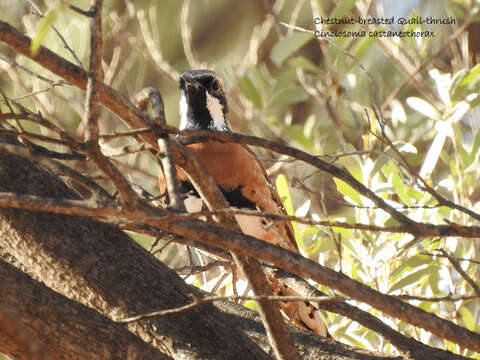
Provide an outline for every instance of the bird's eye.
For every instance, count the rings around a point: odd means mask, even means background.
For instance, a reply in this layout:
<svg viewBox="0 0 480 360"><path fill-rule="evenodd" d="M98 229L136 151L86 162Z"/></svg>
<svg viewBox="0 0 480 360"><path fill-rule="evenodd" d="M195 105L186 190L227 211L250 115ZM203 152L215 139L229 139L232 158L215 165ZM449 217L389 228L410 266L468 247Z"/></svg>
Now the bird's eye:
<svg viewBox="0 0 480 360"><path fill-rule="evenodd" d="M215 92L219 91L221 86L218 80L214 79L211 84L210 89L214 92Z"/></svg>

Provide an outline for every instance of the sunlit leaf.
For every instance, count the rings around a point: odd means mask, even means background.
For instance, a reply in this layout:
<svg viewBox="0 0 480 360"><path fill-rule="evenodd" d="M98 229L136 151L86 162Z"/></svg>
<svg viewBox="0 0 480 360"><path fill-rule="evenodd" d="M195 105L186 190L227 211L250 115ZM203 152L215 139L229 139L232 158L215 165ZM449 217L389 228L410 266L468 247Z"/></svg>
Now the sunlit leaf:
<svg viewBox="0 0 480 360"><path fill-rule="evenodd" d="M58 14L58 9L52 9L40 20L38 28L35 35L32 40L31 45L31 51L33 55L36 55L42 44L43 40L53 24L57 18Z"/></svg>
<svg viewBox="0 0 480 360"><path fill-rule="evenodd" d="M336 185L338 193L339 192L345 196L356 204L361 204L361 200L359 195L357 191L355 190L349 185L343 181L337 178L333 179Z"/></svg>
<svg viewBox="0 0 480 360"><path fill-rule="evenodd" d="M423 279L429 276L432 270L427 267L428 268L423 268L416 271L402 278L398 281L392 285L388 291L390 293L400 289L402 289L418 283Z"/></svg>
<svg viewBox="0 0 480 360"><path fill-rule="evenodd" d="M257 310L257 302L254 300L246 300L243 304L243 306L251 310Z"/></svg>
<svg viewBox="0 0 480 360"><path fill-rule="evenodd" d="M313 130L315 128L316 122L316 118L314 114L313 114L309 116L305 122L303 129L304 136L311 139Z"/></svg>
<svg viewBox="0 0 480 360"><path fill-rule="evenodd" d="M394 281L399 277L406 271L409 271L418 267L432 263L432 259L430 256L419 254L417 254L403 261L390 275L391 280Z"/></svg>
<svg viewBox="0 0 480 360"><path fill-rule="evenodd" d="M431 104L424 100L420 98L416 97L409 97L406 101L409 106L415 110L432 119L438 120L442 119L441 115Z"/></svg>
<svg viewBox="0 0 480 360"><path fill-rule="evenodd" d="M344 17L347 13L349 11L355 6L355 1L357 0L341 0L336 6L330 14L329 17L332 18L340 18Z"/></svg>
<svg viewBox="0 0 480 360"><path fill-rule="evenodd" d="M286 211L288 215L294 216L295 213L292 200L290 191L288 186L288 182L286 177L283 173L277 176L276 183L276 187L279 195L282 201ZM297 222L291 222L294 229L295 237L297 241L300 248L304 248L304 244L299 231Z"/></svg>
<svg viewBox="0 0 480 360"><path fill-rule="evenodd" d="M475 331L476 327L477 327L476 322L472 313L466 306L461 306L458 310L465 325L470 331Z"/></svg>
<svg viewBox="0 0 480 360"><path fill-rule="evenodd" d="M443 339L445 346L447 349L448 350L452 352L456 352L457 348L457 347L456 343L448 341L449 340Z"/></svg>
<svg viewBox="0 0 480 360"><path fill-rule="evenodd" d="M435 168L444 145L447 135L447 131L439 131L435 137L428 151L421 168L420 172L420 176L425 177L429 176ZM445 124L447 126L449 125Z"/></svg>
<svg viewBox="0 0 480 360"><path fill-rule="evenodd" d="M469 94L474 92L478 92L480 84L480 64L478 64L469 71L461 70L454 76L450 90L452 100L457 101L462 100Z"/></svg>
<svg viewBox="0 0 480 360"><path fill-rule="evenodd" d="M405 110L401 102L397 100L395 100L390 104L392 111L391 115L392 117L392 121L404 124L407 120L407 117L405 111Z"/></svg>
<svg viewBox="0 0 480 360"><path fill-rule="evenodd" d="M311 204L311 200L309 199L307 199L302 205L297 208L295 212L295 216L299 217L303 217L306 216L310 209Z"/></svg>

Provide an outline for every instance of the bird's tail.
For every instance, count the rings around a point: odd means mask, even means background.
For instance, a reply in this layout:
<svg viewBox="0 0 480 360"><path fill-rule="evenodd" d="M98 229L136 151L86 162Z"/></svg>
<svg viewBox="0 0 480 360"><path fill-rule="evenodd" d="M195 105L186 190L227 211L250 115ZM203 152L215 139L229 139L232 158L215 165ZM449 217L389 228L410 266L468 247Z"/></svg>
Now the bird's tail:
<svg viewBox="0 0 480 360"><path fill-rule="evenodd" d="M318 335L325 337L331 337L320 315L320 311L311 304L304 301L287 301L289 302L280 301L280 306L284 314L293 325L310 331ZM267 278L275 295L282 296L299 296L299 294L294 290L290 288L276 279Z"/></svg>

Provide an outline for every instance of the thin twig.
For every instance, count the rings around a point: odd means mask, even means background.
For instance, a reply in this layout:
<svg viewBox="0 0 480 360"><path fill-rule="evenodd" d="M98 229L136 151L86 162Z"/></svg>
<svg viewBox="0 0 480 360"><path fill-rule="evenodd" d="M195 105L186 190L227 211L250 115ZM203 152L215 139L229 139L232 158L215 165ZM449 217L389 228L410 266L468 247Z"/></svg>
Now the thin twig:
<svg viewBox="0 0 480 360"><path fill-rule="evenodd" d="M200 273L205 272L213 268L222 267L231 267L231 262L227 261L216 261L218 260L207 263L206 265L200 266L187 266L180 268L173 269L179 274L184 275L191 275Z"/></svg>
<svg viewBox="0 0 480 360"><path fill-rule="evenodd" d="M160 153L159 155L163 170L170 206L174 209L181 210L185 209L183 201L180 197L179 184L178 180L170 143L169 135L163 132L158 134L158 139L157 141ZM149 101L151 104L152 110L154 114L153 119L154 123L162 127L166 125L166 121L163 102L160 92L151 86L142 90L136 97L138 103L141 109L145 109Z"/></svg>
<svg viewBox="0 0 480 360"><path fill-rule="evenodd" d="M462 295L454 294L450 295L433 297L423 296L419 296L403 294L404 295L391 295L399 299L406 300L420 301L431 302L440 302L445 301L449 302L464 301L471 300L480 299L480 295Z"/></svg>
<svg viewBox="0 0 480 360"><path fill-rule="evenodd" d="M480 260L465 258L454 257L450 255L453 258L458 261L464 261L471 262L476 264L480 264ZM436 253L432 253L424 251L420 252L420 254L421 254L434 257L444 257L446 258L447 256L441 254ZM438 248L436 251L440 251Z"/></svg>
<svg viewBox="0 0 480 360"><path fill-rule="evenodd" d="M446 250L442 249L438 250L446 257L455 269L462 277L466 282L470 285L477 295L480 295L480 286L463 270L459 262L459 261L450 255Z"/></svg>
<svg viewBox="0 0 480 360"><path fill-rule="evenodd" d="M328 297L324 296L318 297L288 296L260 295L250 296L229 295L231 296L218 296L206 297L201 299L193 298L193 302L184 306L172 309L162 310L141 314L126 318L115 320L115 322L125 324L152 317L158 317L175 314L193 309L205 304L217 301L231 300L230 301L247 300L262 301L262 300L273 301L304 301L321 303L330 302L341 302L345 300L343 297L337 296Z"/></svg>
<svg viewBox="0 0 480 360"><path fill-rule="evenodd" d="M315 225L367 231L395 233L409 233L416 236L430 237L441 236L453 236L469 238L475 238L480 236L480 227L476 226L460 227L456 224L456 229L448 225L442 225L420 224L421 225L427 225L419 232L414 228L410 228L404 225L396 226L380 226L357 223L352 224L335 221L324 221L311 218L301 217L244 209L225 208L227 209L217 209L213 211L201 211L193 213L178 213L174 215L169 215L169 218L183 220L215 215L223 213L227 213L235 215L245 215L265 218L270 220L283 222L292 221L308 225ZM148 219L140 219L146 221Z"/></svg>
<svg viewBox="0 0 480 360"><path fill-rule="evenodd" d="M57 83L61 84L65 84L66 83L62 80L52 80L41 75L17 63L17 62L2 55L0 55L0 60L2 60L10 64L11 65L20 69L32 76L37 78L49 84L50 85Z"/></svg>
<svg viewBox="0 0 480 360"><path fill-rule="evenodd" d="M128 130L123 132L112 133L110 134L100 134L98 137L104 141L108 141L121 137L129 137L143 134L155 131L155 128L151 127L146 128Z"/></svg>
<svg viewBox="0 0 480 360"><path fill-rule="evenodd" d="M89 189L95 194L98 201L102 201L106 204L111 203L114 199L109 193L89 177L83 175L57 161L51 159L48 155L46 156L42 153L32 152L23 146L1 143L0 145L0 149L13 155L20 156L24 158L29 159L49 169L55 173L67 176L73 181L80 184L84 187Z"/></svg>
<svg viewBox="0 0 480 360"><path fill-rule="evenodd" d="M94 4L91 10L92 14L91 31L90 37L91 41L90 71L88 75L86 94L85 114L87 123L85 139L86 143L86 152L89 157L115 185L120 194L123 205L130 208L135 208L141 201L126 179L120 172L102 153L98 142L99 138L99 129L98 122L101 111L100 104L100 95L99 86L102 82L103 77L102 64L102 23L101 18L102 6L103 0L95 0Z"/></svg>

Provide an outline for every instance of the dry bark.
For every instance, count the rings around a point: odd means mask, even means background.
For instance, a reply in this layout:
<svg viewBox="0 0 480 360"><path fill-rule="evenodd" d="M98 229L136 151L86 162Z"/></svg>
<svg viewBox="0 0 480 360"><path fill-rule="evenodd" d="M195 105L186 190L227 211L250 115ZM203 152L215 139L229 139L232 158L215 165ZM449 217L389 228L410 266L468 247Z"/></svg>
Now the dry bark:
<svg viewBox="0 0 480 360"><path fill-rule="evenodd" d="M186 285L176 274L153 257L120 230L112 226L96 222L88 218L3 208L0 212L0 246L20 263L27 272L57 292L71 299L96 310L107 317L119 318L160 309L174 308L191 302L191 294L201 298L201 292ZM128 325L128 330L149 345L174 358L197 359L270 359L268 341L260 321L249 312L228 304L204 305L194 310L165 317L144 320ZM30 194L46 197L74 199L78 196L58 178L31 161L11 154L0 153L0 191ZM347 347L333 341L319 338L291 329L295 334L295 339L303 359L385 359L400 358L371 353ZM4 292L15 291L11 284L2 282ZM35 298L26 297L32 309L37 306ZM44 349L49 339L38 339ZM62 326L52 320L51 327ZM92 332L99 331L98 327L92 327Z"/></svg>

